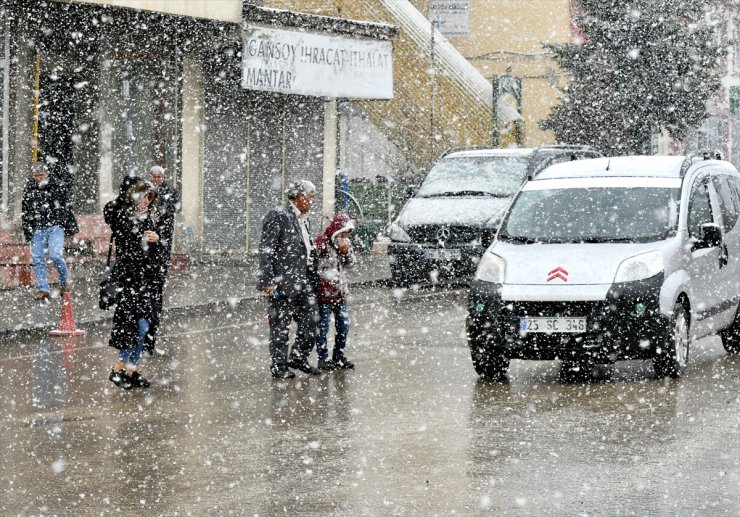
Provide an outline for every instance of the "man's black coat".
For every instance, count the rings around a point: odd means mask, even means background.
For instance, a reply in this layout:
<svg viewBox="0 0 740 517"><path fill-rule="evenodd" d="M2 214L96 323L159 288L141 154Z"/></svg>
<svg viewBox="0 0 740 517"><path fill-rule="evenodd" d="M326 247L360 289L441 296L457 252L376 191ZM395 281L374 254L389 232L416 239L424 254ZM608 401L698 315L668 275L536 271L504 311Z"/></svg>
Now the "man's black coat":
<svg viewBox="0 0 740 517"><path fill-rule="evenodd" d="M311 268L307 268L308 262L307 250L304 243L298 218L294 212L292 204L288 201L285 205L274 208L267 213L263 221L262 234L259 249L259 267L257 285L257 290L270 285L277 285L277 295L293 298L307 291L315 293L318 282L315 250L311 254Z"/></svg>

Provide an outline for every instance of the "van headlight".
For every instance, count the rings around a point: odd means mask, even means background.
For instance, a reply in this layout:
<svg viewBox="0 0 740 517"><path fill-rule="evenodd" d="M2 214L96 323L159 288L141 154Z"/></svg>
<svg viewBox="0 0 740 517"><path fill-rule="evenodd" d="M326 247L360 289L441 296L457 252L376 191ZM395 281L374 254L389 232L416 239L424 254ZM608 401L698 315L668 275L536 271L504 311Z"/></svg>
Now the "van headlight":
<svg viewBox="0 0 740 517"><path fill-rule="evenodd" d="M614 281L616 283L621 283L642 280L657 275L664 269L663 256L662 251L653 251L626 259L620 264L617 270Z"/></svg>
<svg viewBox="0 0 740 517"><path fill-rule="evenodd" d="M396 241L405 242L411 242L411 238L405 230L395 222L391 224L389 231L389 236L392 240Z"/></svg>
<svg viewBox="0 0 740 517"><path fill-rule="evenodd" d="M475 279L488 282L502 284L504 280L505 266L504 260L491 252L485 252L482 256L475 274Z"/></svg>

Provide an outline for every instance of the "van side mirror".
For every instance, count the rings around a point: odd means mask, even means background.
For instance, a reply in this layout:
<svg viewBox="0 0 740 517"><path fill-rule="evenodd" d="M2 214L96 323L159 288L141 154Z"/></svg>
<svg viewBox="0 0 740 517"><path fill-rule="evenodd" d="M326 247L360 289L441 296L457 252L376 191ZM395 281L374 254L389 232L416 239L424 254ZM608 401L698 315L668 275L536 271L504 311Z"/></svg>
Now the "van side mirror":
<svg viewBox="0 0 740 517"><path fill-rule="evenodd" d="M712 223L706 223L701 226L701 242L700 240L701 247L711 248L720 246L722 243L722 231L718 224Z"/></svg>

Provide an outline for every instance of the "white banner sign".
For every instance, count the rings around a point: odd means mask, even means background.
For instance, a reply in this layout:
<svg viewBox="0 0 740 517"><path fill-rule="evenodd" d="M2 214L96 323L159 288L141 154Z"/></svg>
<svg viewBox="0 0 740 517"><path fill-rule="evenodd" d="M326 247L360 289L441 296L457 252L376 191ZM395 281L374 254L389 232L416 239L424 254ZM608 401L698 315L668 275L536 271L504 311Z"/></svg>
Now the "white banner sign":
<svg viewBox="0 0 740 517"><path fill-rule="evenodd" d="M393 99L392 45L390 41L349 38L255 26L251 26L244 34L242 66L242 87L248 89L314 96L358 98L369 99Z"/></svg>

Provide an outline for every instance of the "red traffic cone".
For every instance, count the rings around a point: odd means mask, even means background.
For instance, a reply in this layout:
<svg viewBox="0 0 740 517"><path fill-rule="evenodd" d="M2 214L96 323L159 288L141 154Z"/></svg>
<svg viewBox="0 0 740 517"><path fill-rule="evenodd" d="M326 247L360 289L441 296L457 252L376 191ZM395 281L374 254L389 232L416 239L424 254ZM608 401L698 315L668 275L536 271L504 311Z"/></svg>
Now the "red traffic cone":
<svg viewBox="0 0 740 517"><path fill-rule="evenodd" d="M62 293L62 303L61 318L59 328L49 331L49 336L57 336L80 335L86 333L83 330L77 329L72 307L71 298L70 294L67 290Z"/></svg>

